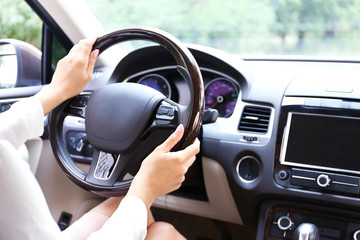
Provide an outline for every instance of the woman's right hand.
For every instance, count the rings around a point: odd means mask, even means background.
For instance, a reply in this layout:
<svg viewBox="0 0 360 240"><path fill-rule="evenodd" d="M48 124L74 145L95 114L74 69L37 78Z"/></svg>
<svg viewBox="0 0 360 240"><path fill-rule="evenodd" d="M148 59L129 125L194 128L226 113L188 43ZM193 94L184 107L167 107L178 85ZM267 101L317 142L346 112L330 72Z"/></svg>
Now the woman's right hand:
<svg viewBox="0 0 360 240"><path fill-rule="evenodd" d="M68 54L62 59L58 63L54 74L51 83L34 96L39 99L43 106L44 115L48 114L51 110L66 100L80 93L92 79L92 75L96 59L99 53L99 50L91 50L97 38L89 38L80 41L78 44L75 44Z"/></svg>
<svg viewBox="0 0 360 240"><path fill-rule="evenodd" d="M195 160L195 156L200 150L200 143L197 138L193 143L183 150L175 152L170 152L173 147L179 142L183 135L184 131L183 125L179 125L175 132L169 136L167 140L156 148L142 163L139 171L134 178L128 193L128 195L136 196L143 200L147 208L150 208L154 200L158 197L173 191L179 188L185 179L185 174L190 166L192 165Z"/></svg>

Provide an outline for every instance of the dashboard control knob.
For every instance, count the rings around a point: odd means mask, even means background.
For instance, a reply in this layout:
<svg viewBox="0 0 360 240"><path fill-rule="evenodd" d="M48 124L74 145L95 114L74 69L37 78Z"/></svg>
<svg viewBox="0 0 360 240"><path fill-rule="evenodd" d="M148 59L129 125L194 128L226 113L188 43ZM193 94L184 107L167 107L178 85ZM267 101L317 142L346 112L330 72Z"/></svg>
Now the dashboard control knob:
<svg viewBox="0 0 360 240"><path fill-rule="evenodd" d="M285 170L281 170L278 174L278 175L281 180L285 180L288 179L289 175L289 173Z"/></svg>
<svg viewBox="0 0 360 240"><path fill-rule="evenodd" d="M293 223L289 216L283 216L279 218L277 222L277 225L280 230L285 231L290 230L293 225Z"/></svg>
<svg viewBox="0 0 360 240"><path fill-rule="evenodd" d="M354 232L353 237L354 240L360 240L360 230L358 230Z"/></svg>
<svg viewBox="0 0 360 240"><path fill-rule="evenodd" d="M319 231L316 225L309 223L303 223L299 225L294 232L293 239L296 240L319 240L320 238Z"/></svg>
<svg viewBox="0 0 360 240"><path fill-rule="evenodd" d="M325 174L322 174L318 176L316 181L318 185L319 186L324 188L329 186L331 181L331 180L329 176Z"/></svg>

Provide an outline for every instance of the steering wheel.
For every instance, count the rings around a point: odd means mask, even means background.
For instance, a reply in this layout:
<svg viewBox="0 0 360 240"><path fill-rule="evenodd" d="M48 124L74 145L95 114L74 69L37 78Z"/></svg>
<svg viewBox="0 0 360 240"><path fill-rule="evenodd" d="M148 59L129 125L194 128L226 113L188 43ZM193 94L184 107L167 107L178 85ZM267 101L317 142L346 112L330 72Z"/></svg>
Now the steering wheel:
<svg viewBox="0 0 360 240"><path fill-rule="evenodd" d="M130 186L132 179L127 179L128 174L134 176L140 167L142 160L167 138L176 128L180 124L184 124L184 136L173 150L183 149L194 141L197 136L200 127L204 106L204 90L202 78L198 65L190 52L181 42L171 35L161 30L150 28L131 28L113 32L98 38L92 49L99 49L100 54L112 45L129 40L148 40L159 44L167 49L175 59L177 66L177 70L185 80L190 90L190 101L187 106L181 105L172 101L157 91L149 87L134 83L118 83L110 84L93 92L88 100L80 95L63 103L49 114L49 130L51 145L60 166L67 176L75 183L85 189L100 195L109 196L125 195ZM85 172L73 161L67 149L63 128L65 117L70 115L82 117L86 119L85 123L87 140L93 147L94 151L89 171Z"/></svg>

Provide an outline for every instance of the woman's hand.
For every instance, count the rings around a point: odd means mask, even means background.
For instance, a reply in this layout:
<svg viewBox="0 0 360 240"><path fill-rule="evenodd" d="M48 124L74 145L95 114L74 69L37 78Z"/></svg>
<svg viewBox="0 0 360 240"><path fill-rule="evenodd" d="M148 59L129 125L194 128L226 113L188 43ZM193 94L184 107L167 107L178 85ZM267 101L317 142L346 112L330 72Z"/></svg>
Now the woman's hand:
<svg viewBox="0 0 360 240"><path fill-rule="evenodd" d="M195 160L195 156L200 150L200 143L197 138L194 143L186 148L186 149L175 152L170 152L170 151L182 137L184 132L183 126L179 125L175 132L163 143L156 148L142 163L139 171L133 180L133 181L129 190L128 195L136 196L143 200L148 209L157 197L173 191L179 188L185 179L185 174L190 166L192 165Z"/></svg>
<svg viewBox="0 0 360 240"><path fill-rule="evenodd" d="M67 56L66 56L58 62L54 75L50 84L42 89L39 93L35 95L40 101L42 103L45 115L64 101L80 93L92 79L92 75L96 59L99 53L99 50L95 50L91 52L92 47L96 40L96 38L83 39L71 49Z"/></svg>

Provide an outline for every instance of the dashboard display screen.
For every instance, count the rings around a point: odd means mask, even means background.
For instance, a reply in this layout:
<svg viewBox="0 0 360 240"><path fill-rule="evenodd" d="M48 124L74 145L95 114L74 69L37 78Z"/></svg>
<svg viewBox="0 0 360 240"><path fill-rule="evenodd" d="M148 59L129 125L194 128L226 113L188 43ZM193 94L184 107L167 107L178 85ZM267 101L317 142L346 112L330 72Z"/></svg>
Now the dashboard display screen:
<svg viewBox="0 0 360 240"><path fill-rule="evenodd" d="M289 113L288 118L287 126L284 133L282 148L280 158L281 163L287 165L308 167L313 168L327 170L335 170L345 172L357 173L360 174L360 119L356 118L325 115L321 115L297 113Z"/></svg>

